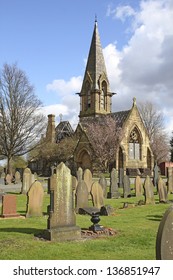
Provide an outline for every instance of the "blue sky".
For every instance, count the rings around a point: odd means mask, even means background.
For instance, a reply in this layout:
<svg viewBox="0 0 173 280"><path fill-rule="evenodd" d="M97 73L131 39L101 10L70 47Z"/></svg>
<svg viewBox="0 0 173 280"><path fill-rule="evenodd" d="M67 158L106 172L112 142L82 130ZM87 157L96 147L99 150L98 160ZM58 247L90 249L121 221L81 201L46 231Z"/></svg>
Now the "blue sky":
<svg viewBox="0 0 173 280"><path fill-rule="evenodd" d="M84 72L94 26L95 15L97 14L98 26L109 78L112 91L119 93L113 99L113 111L126 110L132 106L132 100L135 95L138 102L150 101L158 107L163 113L167 130L173 130L173 98L172 93L173 83L172 74L173 61L172 57L173 49L173 0L165 0L72 0L0 0L0 31L1 35L0 54L0 68L6 63L17 63L20 68L25 71L31 82L35 87L36 94L43 103L45 114L55 114L59 122L59 114L63 113L63 119L69 119L74 126L78 123L79 103L79 97L74 94L80 91L81 84Z"/></svg>

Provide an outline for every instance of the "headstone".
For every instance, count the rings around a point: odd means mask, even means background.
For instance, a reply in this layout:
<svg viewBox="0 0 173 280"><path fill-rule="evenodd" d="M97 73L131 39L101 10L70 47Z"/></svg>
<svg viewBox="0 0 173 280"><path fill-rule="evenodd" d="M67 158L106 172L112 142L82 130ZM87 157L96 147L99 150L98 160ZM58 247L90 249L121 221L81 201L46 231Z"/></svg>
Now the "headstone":
<svg viewBox="0 0 173 280"><path fill-rule="evenodd" d="M159 168L157 164L157 162L154 167L154 185L157 189L158 185L159 173Z"/></svg>
<svg viewBox="0 0 173 280"><path fill-rule="evenodd" d="M78 182L82 181L83 179L83 170L80 166L77 171L77 178Z"/></svg>
<svg viewBox="0 0 173 280"><path fill-rule="evenodd" d="M173 260L173 206L171 206L165 213L160 223L157 234L156 243L156 259L159 260Z"/></svg>
<svg viewBox="0 0 173 280"><path fill-rule="evenodd" d="M159 202L163 203L161 202L166 203L167 201L167 188L165 183L161 177L160 177L158 181L158 187L159 201Z"/></svg>
<svg viewBox="0 0 173 280"><path fill-rule="evenodd" d="M140 176L137 175L135 179L135 193L136 197L142 196L143 192L142 183Z"/></svg>
<svg viewBox="0 0 173 280"><path fill-rule="evenodd" d="M78 183L77 178L74 176L72 176L72 188L75 193L77 188Z"/></svg>
<svg viewBox="0 0 173 280"><path fill-rule="evenodd" d="M30 169L29 168L25 168L24 172L23 173L22 189L21 192L22 194L26 194L28 191L33 181L32 180L32 174Z"/></svg>
<svg viewBox="0 0 173 280"><path fill-rule="evenodd" d="M168 193L173 193L173 168L172 167L168 167Z"/></svg>
<svg viewBox="0 0 173 280"><path fill-rule="evenodd" d="M124 169L123 168L119 168L119 187L123 187L123 181L124 173Z"/></svg>
<svg viewBox="0 0 173 280"><path fill-rule="evenodd" d="M1 178L4 179L6 176L5 172L2 172L1 174Z"/></svg>
<svg viewBox="0 0 173 280"><path fill-rule="evenodd" d="M1 217L5 218L16 217L21 216L17 213L16 200L16 195L10 194L6 194L2 196L2 210Z"/></svg>
<svg viewBox="0 0 173 280"><path fill-rule="evenodd" d="M76 218L74 208L74 200L72 186L72 176L70 170L64 163L60 163L56 169L56 173L50 177L49 191L50 195L50 204L48 207L49 216L47 225L47 229L45 232L45 238L52 241L56 241L75 240L81 237L81 230L76 224Z"/></svg>
<svg viewBox="0 0 173 280"><path fill-rule="evenodd" d="M5 178L5 180L6 184L5 182L6 185L11 184L12 180L12 176L9 174L7 174Z"/></svg>
<svg viewBox="0 0 173 280"><path fill-rule="evenodd" d="M113 168L110 175L110 189L108 195L109 198L120 198L121 196L118 190L118 183L117 172L115 168Z"/></svg>
<svg viewBox="0 0 173 280"><path fill-rule="evenodd" d="M88 189L88 193L90 193L91 189L91 186L93 182L92 179L92 174L90 170L89 169L85 169L84 172L83 177Z"/></svg>
<svg viewBox="0 0 173 280"><path fill-rule="evenodd" d="M83 180L79 182L77 186L76 193L76 211L78 214L79 208L83 208L88 207L88 189L86 184L84 180Z"/></svg>
<svg viewBox="0 0 173 280"><path fill-rule="evenodd" d="M91 190L91 194L92 198L93 206L99 209L103 206L104 206L104 199L102 186L97 182L94 182L92 185Z"/></svg>
<svg viewBox="0 0 173 280"><path fill-rule="evenodd" d="M123 182L123 197L126 198L131 196L130 181L129 177L127 176L129 175L124 175Z"/></svg>
<svg viewBox="0 0 173 280"><path fill-rule="evenodd" d="M155 204L154 193L154 187L152 182L149 176L147 175L145 180L144 183L144 192L145 200L145 204Z"/></svg>
<svg viewBox="0 0 173 280"><path fill-rule="evenodd" d="M17 184L21 183L21 176L19 171L16 171L15 174L15 183Z"/></svg>
<svg viewBox="0 0 173 280"><path fill-rule="evenodd" d="M27 210L26 217L38 216L42 216L42 209L43 203L44 191L43 187L41 183L37 181L35 181L31 186L27 194L27 199L28 197L27 204Z"/></svg>
<svg viewBox="0 0 173 280"><path fill-rule="evenodd" d="M101 185L103 190L103 194L104 198L107 198L107 181L105 177L103 176L105 175L101 175L99 180L99 184Z"/></svg>

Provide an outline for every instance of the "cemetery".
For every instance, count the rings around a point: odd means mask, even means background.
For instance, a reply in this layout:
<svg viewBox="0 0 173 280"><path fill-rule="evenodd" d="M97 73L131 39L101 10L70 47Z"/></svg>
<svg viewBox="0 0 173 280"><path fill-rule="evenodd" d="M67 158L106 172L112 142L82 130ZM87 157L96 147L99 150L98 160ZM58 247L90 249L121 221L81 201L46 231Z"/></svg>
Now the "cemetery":
<svg viewBox="0 0 173 280"><path fill-rule="evenodd" d="M132 184L128 175L124 175L123 187L119 187L119 182L116 170L113 168L109 178L105 178L104 174L100 174L100 178L95 178L89 170L78 169L76 176L72 176L70 170L64 163L60 163L56 168L52 168L52 175L47 179L39 178L27 168L23 172L22 179L18 174L16 184L9 182L8 185L3 185L1 178L0 191L0 259L46 259L50 260L57 259L99 259L105 260L118 259L116 260L131 259L173 259L173 251L172 247L173 241L172 229L173 217L173 192L168 187L167 183L170 182L170 178L157 178L157 186L153 184L155 177L151 178L147 175L144 181L138 175ZM8 191L9 186L16 186L18 189Z"/></svg>

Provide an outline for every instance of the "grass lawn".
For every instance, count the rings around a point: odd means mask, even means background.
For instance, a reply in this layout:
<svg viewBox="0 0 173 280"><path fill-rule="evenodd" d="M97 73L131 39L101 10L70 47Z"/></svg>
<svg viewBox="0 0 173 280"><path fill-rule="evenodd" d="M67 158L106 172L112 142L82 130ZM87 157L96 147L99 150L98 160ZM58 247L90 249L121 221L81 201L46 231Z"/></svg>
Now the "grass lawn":
<svg viewBox="0 0 173 280"><path fill-rule="evenodd" d="M158 195L155 195L156 204L152 205L134 206L140 199L144 199L144 197L137 198L133 195L131 198L111 199L106 199L104 204L114 206L114 213L110 216L101 216L100 224L102 225L116 230L117 234L115 236L93 239L65 242L60 243L56 242L45 241L36 237L40 233L47 228L47 206L49 203L49 196L45 192L44 202L43 217L36 218L10 219L0 219L0 260L80 260L153 260L156 258L155 253L155 247L157 231L162 217L166 210L169 208L170 204L159 204ZM17 194L17 212L24 216L26 212L26 196L21 194ZM91 225L90 216L86 215L76 215L77 225L83 228L87 228ZM124 202L128 202L133 207L127 208L122 208ZM173 193L167 198L173 203Z"/></svg>

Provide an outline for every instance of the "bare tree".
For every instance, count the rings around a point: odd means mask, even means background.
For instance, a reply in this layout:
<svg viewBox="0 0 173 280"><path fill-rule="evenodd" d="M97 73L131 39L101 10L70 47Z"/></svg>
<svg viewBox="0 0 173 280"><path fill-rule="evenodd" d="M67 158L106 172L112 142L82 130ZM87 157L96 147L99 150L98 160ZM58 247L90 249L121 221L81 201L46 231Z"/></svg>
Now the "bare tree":
<svg viewBox="0 0 173 280"><path fill-rule="evenodd" d="M87 122L85 125L87 133L88 138L92 146L94 152L92 156L96 158L100 168L104 171L105 171L110 164L115 160L116 153L123 136L122 128L118 127L116 121L109 115L107 115L107 116L95 118L90 122Z"/></svg>
<svg viewBox="0 0 173 280"><path fill-rule="evenodd" d="M141 103L139 106L139 110L148 134L150 141L151 148L153 152L154 156L155 162L159 163L163 161L165 161L169 159L169 153L170 149L169 142L164 126L164 121L163 114L150 102L144 102L146 103Z"/></svg>
<svg viewBox="0 0 173 280"><path fill-rule="evenodd" d="M34 89L24 72L18 68L16 64L12 65L4 64L0 77L0 145L0 154L7 158L7 170L9 173L11 169L10 164L14 156L20 156L25 154L36 146L45 127L44 117L40 112L41 103L34 93Z"/></svg>

